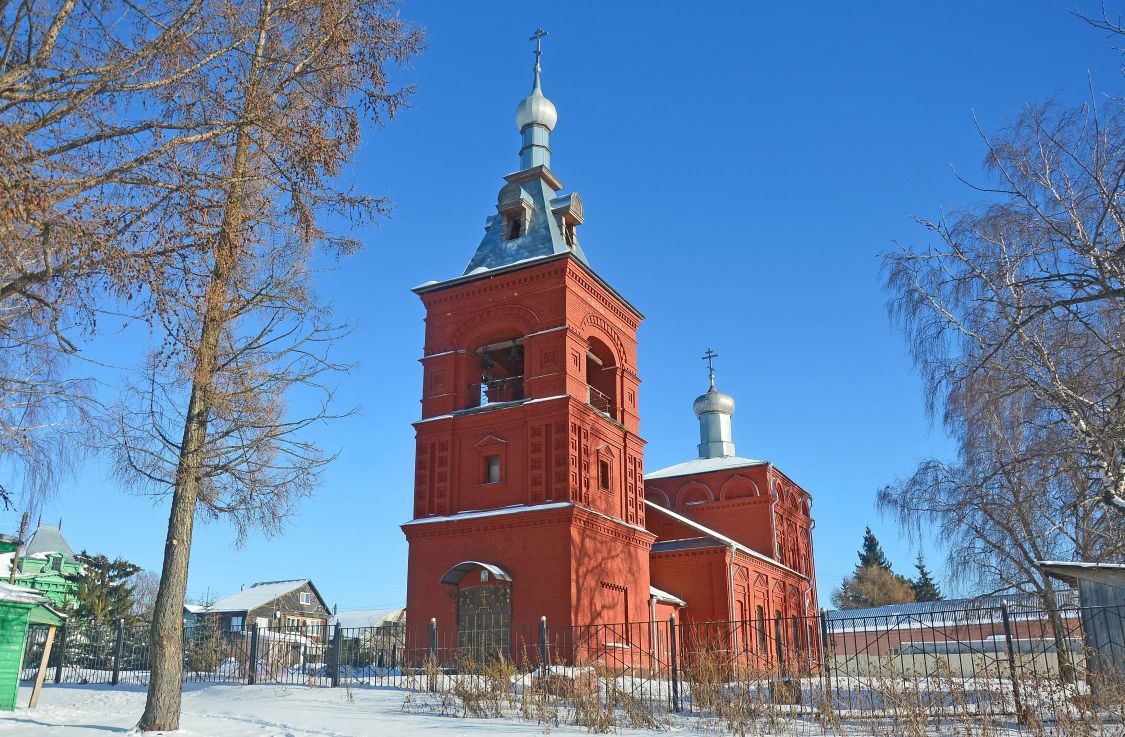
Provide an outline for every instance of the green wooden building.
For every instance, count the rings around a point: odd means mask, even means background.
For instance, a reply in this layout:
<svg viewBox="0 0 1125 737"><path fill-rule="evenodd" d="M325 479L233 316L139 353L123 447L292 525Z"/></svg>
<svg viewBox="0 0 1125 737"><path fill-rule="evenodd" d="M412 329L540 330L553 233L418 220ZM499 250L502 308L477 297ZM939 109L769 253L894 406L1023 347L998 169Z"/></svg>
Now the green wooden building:
<svg viewBox="0 0 1125 737"><path fill-rule="evenodd" d="M81 566L72 549L63 537L59 525L40 524L31 537L19 552L16 562L17 575L14 581L17 585L37 590L50 599L54 607L65 610L76 606L78 586L76 577L81 571Z"/></svg>
<svg viewBox="0 0 1125 737"><path fill-rule="evenodd" d="M51 606L51 600L43 594L23 587L0 582L0 710L14 710L19 690L19 681L27 629L30 624L43 624L54 626L60 625L64 617ZM18 542L14 537L0 534L0 554L13 552Z"/></svg>

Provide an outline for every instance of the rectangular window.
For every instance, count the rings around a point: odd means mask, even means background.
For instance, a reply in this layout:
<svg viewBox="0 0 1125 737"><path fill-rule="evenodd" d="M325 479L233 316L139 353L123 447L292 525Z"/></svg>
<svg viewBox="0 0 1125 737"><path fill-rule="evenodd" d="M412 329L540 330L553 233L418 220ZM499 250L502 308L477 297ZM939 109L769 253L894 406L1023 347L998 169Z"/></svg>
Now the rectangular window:
<svg viewBox="0 0 1125 737"><path fill-rule="evenodd" d="M598 462L598 478L599 488L608 492L611 488L611 469L609 461L603 460Z"/></svg>
<svg viewBox="0 0 1125 737"><path fill-rule="evenodd" d="M62 558L60 557L53 557L51 561L51 569L57 572L61 572Z"/></svg>
<svg viewBox="0 0 1125 737"><path fill-rule="evenodd" d="M311 605L312 601L311 593L307 592L301 592L299 595L300 604L306 606Z"/></svg>
<svg viewBox="0 0 1125 737"><path fill-rule="evenodd" d="M299 619L295 617L285 617L285 626L288 631L295 632L299 630Z"/></svg>
<svg viewBox="0 0 1125 737"><path fill-rule="evenodd" d="M264 629L269 627L269 621L268 617L258 617L254 620L257 627Z"/></svg>
<svg viewBox="0 0 1125 737"><path fill-rule="evenodd" d="M501 479L501 458L497 455L484 457L484 483L492 484L493 483L499 483Z"/></svg>
<svg viewBox="0 0 1125 737"><path fill-rule="evenodd" d="M233 632L237 632L243 630L244 619L240 616L234 616L230 618L229 631Z"/></svg>

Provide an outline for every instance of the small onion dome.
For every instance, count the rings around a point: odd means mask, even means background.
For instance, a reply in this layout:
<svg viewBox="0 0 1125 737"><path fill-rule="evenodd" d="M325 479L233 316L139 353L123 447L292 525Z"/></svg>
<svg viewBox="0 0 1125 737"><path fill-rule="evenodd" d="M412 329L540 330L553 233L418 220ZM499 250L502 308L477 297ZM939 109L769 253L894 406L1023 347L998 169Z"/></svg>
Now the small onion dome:
<svg viewBox="0 0 1125 737"><path fill-rule="evenodd" d="M549 131L553 130L557 121L557 112L553 103L542 94L537 78L533 92L517 105L515 117L518 128L521 132L528 125L536 124L544 127Z"/></svg>
<svg viewBox="0 0 1125 737"><path fill-rule="evenodd" d="M735 402L732 396L724 393L720 392L712 385L709 391L696 399L693 405L693 410L697 418L708 413L719 413L729 415L733 415L735 408Z"/></svg>

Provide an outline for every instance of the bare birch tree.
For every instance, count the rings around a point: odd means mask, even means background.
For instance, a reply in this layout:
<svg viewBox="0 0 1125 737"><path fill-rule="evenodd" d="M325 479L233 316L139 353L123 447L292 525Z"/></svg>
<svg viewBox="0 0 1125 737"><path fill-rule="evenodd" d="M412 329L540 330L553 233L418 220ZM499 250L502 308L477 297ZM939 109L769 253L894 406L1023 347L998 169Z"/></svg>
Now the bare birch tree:
<svg viewBox="0 0 1125 737"><path fill-rule="evenodd" d="M949 572L982 590L1017 590L1037 596L1051 614L1057 638L1064 637L1054 586L1034 564L1043 559L1120 560L1125 553L1125 297L1125 206L1120 199L1125 176L1125 105L1107 98L1100 109L1092 103L1071 109L1055 103L1027 107L1012 126L994 135L984 135L991 185L977 188L987 202L939 220L921 220L935 244L924 248L904 248L884 256L891 317L905 335L925 381L927 405L958 443L956 461L925 460L911 477L881 490L878 503L909 531L934 530L949 549Z"/></svg>
<svg viewBox="0 0 1125 737"><path fill-rule="evenodd" d="M410 90L391 83L388 66L406 61L420 48L420 32L398 19L393 3L350 0L261 0L251 3L217 3L206 10L209 36L216 47L236 46L237 53L191 70L166 90L165 110L173 123L192 130L204 124L224 133L178 150L176 207L161 209L163 228L191 247L161 266L165 301L158 307L167 339L152 354L119 407L115 424L117 468L121 480L172 499L161 577L153 611L151 680L141 730L152 731L178 729L183 662L182 617L194 523L198 512L232 519L241 537L254 527L276 530L297 500L314 489L318 472L330 459L303 432L312 424L332 417L330 374L343 368L329 353L341 331L312 289L310 259L317 248L337 253L353 251L359 243L320 227L320 218L330 213L361 223L385 210L385 201L334 187L334 181L358 145L360 116L365 113L377 121L401 108ZM290 410L289 400L312 409Z"/></svg>
<svg viewBox="0 0 1125 737"><path fill-rule="evenodd" d="M1028 107L1011 128L984 139L988 149L986 164L995 179L988 204L936 221L922 221L937 243L925 249L903 249L885 256L891 315L908 338L914 359L925 377L931 409L943 408L954 391L981 391L997 401L1019 393L1028 421L1044 427L1057 424L1059 439L1087 482L1106 505L1125 512L1125 206L1121 194L1125 173L1125 105L1110 98L1099 111L1092 103L1072 110L1056 104Z"/></svg>

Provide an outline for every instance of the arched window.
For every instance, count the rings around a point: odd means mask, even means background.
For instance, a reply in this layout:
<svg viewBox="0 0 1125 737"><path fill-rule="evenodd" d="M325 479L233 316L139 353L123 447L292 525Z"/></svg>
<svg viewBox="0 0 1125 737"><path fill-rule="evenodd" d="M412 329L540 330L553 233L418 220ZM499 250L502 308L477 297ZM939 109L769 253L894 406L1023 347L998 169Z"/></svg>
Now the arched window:
<svg viewBox="0 0 1125 737"><path fill-rule="evenodd" d="M774 615L775 643L779 668L784 668L785 662L784 621L780 610L775 610Z"/></svg>
<svg viewBox="0 0 1125 737"><path fill-rule="evenodd" d="M764 617L764 608L759 604L756 608L758 643L759 652L766 654L768 647L768 641L766 625Z"/></svg>

